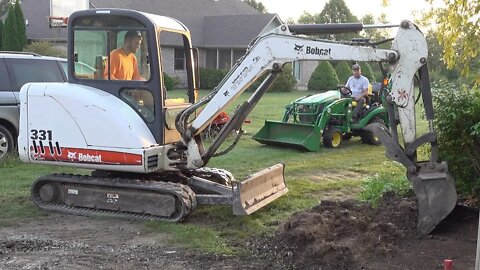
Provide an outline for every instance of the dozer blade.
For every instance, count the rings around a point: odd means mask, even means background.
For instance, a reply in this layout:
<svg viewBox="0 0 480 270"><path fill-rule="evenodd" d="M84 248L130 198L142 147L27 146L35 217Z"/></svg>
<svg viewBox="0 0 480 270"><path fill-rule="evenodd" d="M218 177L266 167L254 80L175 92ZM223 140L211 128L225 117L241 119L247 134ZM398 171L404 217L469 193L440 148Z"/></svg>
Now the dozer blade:
<svg viewBox="0 0 480 270"><path fill-rule="evenodd" d="M288 188L286 186L284 176L284 164L279 163L256 173L252 175L247 179L241 182L236 182L234 186L233 203L233 215L248 215L258 210L288 192Z"/></svg>
<svg viewBox="0 0 480 270"><path fill-rule="evenodd" d="M417 198L419 211L418 214L418 228L422 233L427 234L431 232L437 225L441 221L452 211L456 204L457 200L457 196L454 179L448 172L447 164L444 162L440 163L424 162L418 164L419 168L414 175L407 175L412 182L415 194Z"/></svg>
<svg viewBox="0 0 480 270"><path fill-rule="evenodd" d="M275 121L265 121L265 125L251 138L263 144L293 147L315 152L319 151L321 139L320 132L312 125L298 124Z"/></svg>

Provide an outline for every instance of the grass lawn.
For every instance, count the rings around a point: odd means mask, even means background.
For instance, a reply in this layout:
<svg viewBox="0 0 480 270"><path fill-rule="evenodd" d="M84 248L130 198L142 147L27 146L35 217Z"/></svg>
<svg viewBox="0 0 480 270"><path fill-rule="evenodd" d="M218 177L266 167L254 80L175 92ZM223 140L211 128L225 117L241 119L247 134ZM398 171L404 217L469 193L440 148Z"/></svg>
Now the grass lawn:
<svg viewBox="0 0 480 270"><path fill-rule="evenodd" d="M232 172L236 179L240 180L257 171L280 162L286 164L285 176L289 193L252 215L244 217L234 217L231 213L231 208L227 206L199 206L186 222L181 224L172 224L160 222L146 222L145 226L149 229L170 234L173 242L206 252L221 254L230 254L242 251L235 247L234 243L261 233L266 233L276 230L278 225L292 214L309 208L326 199L336 199L357 198L362 188L362 183L366 180L371 181L376 174L394 178L402 177L406 174L403 167L386 159L383 146L363 145L357 137L345 143L337 150L323 148L318 152L305 152L294 149L261 145L251 138L263 125L265 120L280 120L285 106L295 99L308 93L306 92L294 92L290 93L267 93L259 102L248 118L251 122L243 126L247 132L233 150L226 155L212 159L208 166L226 169ZM34 207L29 198L30 185L39 176L53 172L88 173L88 171L79 169L24 164L14 157L0 164L0 225L8 226L25 219L48 214ZM227 109L227 113L231 114L236 106L248 98L249 94L244 94ZM179 96L183 91L174 91L169 93L171 97ZM420 122L420 131L425 131L427 126L425 122ZM234 140L230 138L220 150L225 148ZM208 94L205 90L202 95Z"/></svg>

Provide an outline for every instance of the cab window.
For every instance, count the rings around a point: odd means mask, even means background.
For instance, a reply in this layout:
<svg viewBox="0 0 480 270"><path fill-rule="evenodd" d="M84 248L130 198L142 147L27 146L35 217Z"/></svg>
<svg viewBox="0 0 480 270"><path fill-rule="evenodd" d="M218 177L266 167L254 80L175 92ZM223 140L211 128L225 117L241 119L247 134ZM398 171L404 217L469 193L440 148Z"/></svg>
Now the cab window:
<svg viewBox="0 0 480 270"><path fill-rule="evenodd" d="M152 94L150 91L143 89L130 89L122 89L120 93L121 97L131 106L148 122L154 122L154 99Z"/></svg>
<svg viewBox="0 0 480 270"><path fill-rule="evenodd" d="M150 79L150 68L148 58L147 40L148 38L145 27L139 22L133 19L120 16L104 18L95 17L93 18L83 18L79 21L73 23L74 31L74 51L75 55L74 60L73 74L77 79L98 80L126 80L145 81Z"/></svg>

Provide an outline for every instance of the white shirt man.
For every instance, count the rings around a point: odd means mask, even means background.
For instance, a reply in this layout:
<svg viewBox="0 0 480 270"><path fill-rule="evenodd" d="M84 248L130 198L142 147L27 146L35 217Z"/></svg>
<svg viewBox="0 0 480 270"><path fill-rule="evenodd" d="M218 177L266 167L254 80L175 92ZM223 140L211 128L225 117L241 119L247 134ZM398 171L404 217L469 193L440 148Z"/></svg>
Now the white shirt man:
<svg viewBox="0 0 480 270"><path fill-rule="evenodd" d="M347 87L352 91L352 96L357 103L357 105L354 109L352 113L352 117L354 121L358 120L360 111L365 103L368 92L369 80L365 76L361 75L361 67L357 64L352 65L352 72L353 76L350 77L345 85Z"/></svg>

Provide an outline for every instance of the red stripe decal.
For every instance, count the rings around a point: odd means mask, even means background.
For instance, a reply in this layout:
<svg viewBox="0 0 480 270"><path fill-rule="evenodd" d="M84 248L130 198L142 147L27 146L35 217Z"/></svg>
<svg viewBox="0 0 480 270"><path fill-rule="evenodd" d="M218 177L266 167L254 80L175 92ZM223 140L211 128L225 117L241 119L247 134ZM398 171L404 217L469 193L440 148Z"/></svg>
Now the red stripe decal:
<svg viewBox="0 0 480 270"><path fill-rule="evenodd" d="M142 155L120 152L99 150L91 149L73 148L61 147L59 154L56 148L51 148L47 146L43 147L43 153L40 146L37 146L37 152L32 145L29 150L33 160L55 161L58 162L82 163L97 164L120 165L142 165L143 162Z"/></svg>

